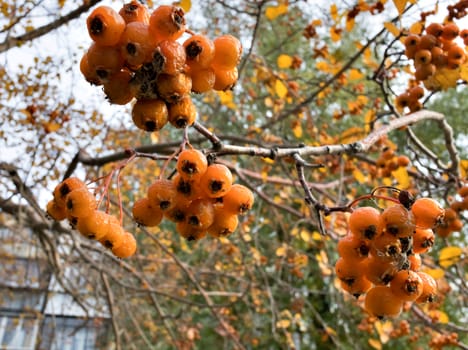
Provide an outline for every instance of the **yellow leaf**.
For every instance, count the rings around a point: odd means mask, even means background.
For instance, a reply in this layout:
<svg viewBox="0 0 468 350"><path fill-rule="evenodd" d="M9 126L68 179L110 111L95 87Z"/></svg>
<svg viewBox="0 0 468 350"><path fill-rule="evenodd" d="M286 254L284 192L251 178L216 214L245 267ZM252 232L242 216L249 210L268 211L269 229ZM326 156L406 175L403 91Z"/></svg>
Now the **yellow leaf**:
<svg viewBox="0 0 468 350"><path fill-rule="evenodd" d="M277 79L275 83L275 91L277 95L281 98L283 98L287 95L288 91L286 86L281 80Z"/></svg>
<svg viewBox="0 0 468 350"><path fill-rule="evenodd" d="M275 256L281 257L285 256L287 251L287 246L283 245L283 246L277 248L275 254L277 255Z"/></svg>
<svg viewBox="0 0 468 350"><path fill-rule="evenodd" d="M389 22L384 22L384 27L392 34L396 37L398 37L400 35L400 31L393 23Z"/></svg>
<svg viewBox="0 0 468 350"><path fill-rule="evenodd" d="M338 28L334 26L330 28L330 35L333 42L338 42L341 38L341 30Z"/></svg>
<svg viewBox="0 0 468 350"><path fill-rule="evenodd" d="M468 176L468 160L461 160L460 163L460 173L462 178L467 178Z"/></svg>
<svg viewBox="0 0 468 350"><path fill-rule="evenodd" d="M410 178L406 168L404 167L399 167L398 169L392 172L393 177L398 181L398 188L403 189L408 189L410 185Z"/></svg>
<svg viewBox="0 0 468 350"><path fill-rule="evenodd" d="M429 312L428 313L432 321L433 320L434 320L439 323L445 324L449 322L449 318L447 314L444 312L440 310L429 310Z"/></svg>
<svg viewBox="0 0 468 350"><path fill-rule="evenodd" d="M284 329L289 327L291 323L291 321L286 319L282 319L284 320L280 320L276 322L276 327L282 329Z"/></svg>
<svg viewBox="0 0 468 350"><path fill-rule="evenodd" d="M353 176L357 182L361 184L365 184L367 182L367 178L357 167L353 172Z"/></svg>
<svg viewBox="0 0 468 350"><path fill-rule="evenodd" d="M357 69L352 68L349 72L348 78L351 80L359 80L363 78L365 76Z"/></svg>
<svg viewBox="0 0 468 350"><path fill-rule="evenodd" d="M408 0L393 0L394 3L398 11L399 15L401 15L404 11L406 7L407 1Z"/></svg>
<svg viewBox="0 0 468 350"><path fill-rule="evenodd" d="M265 13L266 17L270 20L274 20L275 19L279 16L284 14L288 12L288 5L286 4L281 4L277 6L270 6L266 8Z"/></svg>
<svg viewBox="0 0 468 350"><path fill-rule="evenodd" d="M439 262L440 266L446 268L458 262L463 252L462 248L453 246L449 246L442 249L439 254Z"/></svg>
<svg viewBox="0 0 468 350"><path fill-rule="evenodd" d="M183 9L186 13L190 11L191 7L191 0L181 0L178 5Z"/></svg>
<svg viewBox="0 0 468 350"><path fill-rule="evenodd" d="M460 67L460 78L464 80L464 81L468 81L468 64L466 63Z"/></svg>
<svg viewBox="0 0 468 350"><path fill-rule="evenodd" d="M330 7L330 14L332 19L336 22L338 19L338 10L337 5L333 3Z"/></svg>
<svg viewBox="0 0 468 350"><path fill-rule="evenodd" d="M355 19L353 18L351 19L346 21L346 31L348 32L352 31L352 30L354 27L355 23Z"/></svg>
<svg viewBox="0 0 468 350"><path fill-rule="evenodd" d="M303 132L301 124L298 121L297 123L293 123L293 125L292 129L293 133L296 138L301 138L303 134Z"/></svg>
<svg viewBox="0 0 468 350"><path fill-rule="evenodd" d="M303 228L300 232L300 236L303 241L305 242L309 242L311 240L311 236L310 232L304 229Z"/></svg>
<svg viewBox="0 0 468 350"><path fill-rule="evenodd" d="M409 32L412 34L421 34L424 28L423 23L419 22L415 22L409 29Z"/></svg>
<svg viewBox="0 0 468 350"><path fill-rule="evenodd" d="M444 270L440 269L424 269L424 272L428 274L435 279L439 279L443 277L445 274Z"/></svg>
<svg viewBox="0 0 468 350"><path fill-rule="evenodd" d="M278 67L282 69L291 67L293 60L291 56L285 54L281 54L277 59L277 63Z"/></svg>
<svg viewBox="0 0 468 350"><path fill-rule="evenodd" d="M367 111L364 117L365 128L365 132L367 133L370 132L371 128L371 123L374 122L375 118L375 110L372 109Z"/></svg>
<svg viewBox="0 0 468 350"><path fill-rule="evenodd" d="M381 350L382 349L382 345L379 340L370 338L369 340L368 338L368 342L371 347L377 350Z"/></svg>

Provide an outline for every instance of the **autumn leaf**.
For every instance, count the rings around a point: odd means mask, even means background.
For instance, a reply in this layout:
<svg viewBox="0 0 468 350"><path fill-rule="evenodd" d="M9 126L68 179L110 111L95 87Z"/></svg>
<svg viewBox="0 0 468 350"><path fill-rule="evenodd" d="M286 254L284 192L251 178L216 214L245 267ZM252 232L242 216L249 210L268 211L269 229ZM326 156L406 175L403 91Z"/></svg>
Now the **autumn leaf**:
<svg viewBox="0 0 468 350"><path fill-rule="evenodd" d="M466 160L461 160L460 163L460 173L462 178L467 178L468 176L468 159Z"/></svg>
<svg viewBox="0 0 468 350"><path fill-rule="evenodd" d="M401 32L393 23L389 22L385 22L384 25L385 28L392 34L396 37L398 37L399 36Z"/></svg>
<svg viewBox="0 0 468 350"><path fill-rule="evenodd" d="M269 20L273 20L282 15L288 12L288 5L286 4L280 4L277 6L268 6L265 11L265 15Z"/></svg>
<svg viewBox="0 0 468 350"><path fill-rule="evenodd" d="M291 67L293 60L294 59L290 56L285 54L281 54L277 59L277 63L278 67L282 69L289 68Z"/></svg>
<svg viewBox="0 0 468 350"><path fill-rule="evenodd" d="M281 80L277 79L275 82L275 91L278 96L278 97L283 98L287 95L288 91L287 87Z"/></svg>
<svg viewBox="0 0 468 350"><path fill-rule="evenodd" d="M370 338L368 340L369 345L373 348L377 350L381 350L382 349L382 345L380 341L376 339Z"/></svg>
<svg viewBox="0 0 468 350"><path fill-rule="evenodd" d="M439 279L443 277L444 277L445 273L444 270L440 269L441 268L436 269L432 269L426 268L428 269L424 269L424 272L428 274L435 279Z"/></svg>
<svg viewBox="0 0 468 350"><path fill-rule="evenodd" d="M393 177L398 181L398 187L401 189L408 189L411 183L409 175L407 169L404 167L399 167L398 169L392 172Z"/></svg>
<svg viewBox="0 0 468 350"><path fill-rule="evenodd" d="M178 6L182 8L186 13L190 11L191 7L191 0L181 0L178 5Z"/></svg>
<svg viewBox="0 0 468 350"><path fill-rule="evenodd" d="M456 263L460 260L461 257L463 252L462 248L454 246L450 246L442 249L439 254L439 265L445 268L447 268Z"/></svg>
<svg viewBox="0 0 468 350"><path fill-rule="evenodd" d="M406 0L393 0L394 3L398 11L399 15L402 15L406 7L408 1Z"/></svg>

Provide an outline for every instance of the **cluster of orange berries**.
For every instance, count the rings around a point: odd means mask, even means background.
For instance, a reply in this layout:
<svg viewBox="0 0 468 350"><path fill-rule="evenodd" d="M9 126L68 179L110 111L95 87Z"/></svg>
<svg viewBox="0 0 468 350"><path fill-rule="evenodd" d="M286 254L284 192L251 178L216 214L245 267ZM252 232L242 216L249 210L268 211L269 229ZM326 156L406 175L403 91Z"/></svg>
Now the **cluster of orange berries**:
<svg viewBox="0 0 468 350"><path fill-rule="evenodd" d="M396 155L395 150L389 147L385 147L383 151L379 156L376 161L376 167L380 170L383 177L387 177L391 176L391 173L401 167L406 167L410 165L410 160L407 156L403 155Z"/></svg>
<svg viewBox="0 0 468 350"><path fill-rule="evenodd" d="M119 258L126 258L131 256L135 253L137 246L135 237L129 232L125 231L116 217L105 212L97 209L97 202L95 196L89 191L84 182L74 176L66 179L56 186L53 192L53 199L48 202L46 209L48 216L57 221L68 219L72 227L76 229L84 236L88 238L97 240L107 248L111 249L112 253Z"/></svg>
<svg viewBox="0 0 468 350"><path fill-rule="evenodd" d="M458 195L462 198L459 200L454 200L449 206L451 207L445 208L445 214L442 222L438 226L435 230L436 234L441 237L444 238L448 237L452 232L456 232L461 230L463 226L463 222L460 217L460 212L464 210L468 210L468 185L463 185L458 191Z"/></svg>
<svg viewBox="0 0 468 350"><path fill-rule="evenodd" d="M151 227L159 225L163 218L176 223L176 230L180 235L188 240L199 240L208 234L213 237L227 236L234 232L238 225L238 215L244 214L251 209L254 202L253 193L246 187L240 184L233 184L232 172L225 165L216 163L208 164L207 158L201 151L191 148L187 148L180 152L178 156L175 176L171 179L157 179L147 188L147 196L142 198L135 202L132 210L135 221L141 225Z"/></svg>
<svg viewBox="0 0 468 350"><path fill-rule="evenodd" d="M103 89L110 103L124 105L136 98L132 113L133 122L137 127L146 131L158 131L168 122L178 128L184 128L194 123L196 119L196 109L190 95L191 92L202 93L212 90L224 90L231 89L237 81L238 75L237 65L240 60L242 49L240 41L231 35L218 36L213 41L204 35L194 34L187 30L183 10L175 6L161 4L151 14L146 6L135 0L122 6L119 12L107 6L99 6L87 18L88 32L93 42L81 59L80 70L88 82L97 85L103 85ZM192 34L182 43L177 42L187 31Z"/></svg>
<svg viewBox="0 0 468 350"><path fill-rule="evenodd" d="M409 107L408 108L411 114L417 111L422 109L423 106L420 100L424 95L424 88L418 85L417 85L408 89L404 92L396 97L396 106L403 111L405 107Z"/></svg>
<svg viewBox="0 0 468 350"><path fill-rule="evenodd" d="M459 46L454 40L460 35L465 42L465 46L468 42L468 30L465 29L461 31L457 25L453 22L449 22L445 24L435 23L429 24L425 29L425 34L418 35L416 34L411 34L407 36L404 42L405 48L405 55L414 61L415 75L416 80L422 81L426 80L435 74L437 70L445 68L450 69L457 69L465 62L466 56L465 49Z"/></svg>
<svg viewBox="0 0 468 350"><path fill-rule="evenodd" d="M458 334L454 332L447 334L439 334L433 337L429 343L429 346L433 349L441 349L446 346L455 346L459 345L458 338Z"/></svg>
<svg viewBox="0 0 468 350"><path fill-rule="evenodd" d="M430 198L420 198L414 201L406 191L401 191L399 197L399 203L388 207L381 212L374 207L366 206L356 208L349 217L349 233L339 240L337 247L340 256L335 265L335 271L343 289L356 297L365 294L364 308L371 316L382 317L399 315L405 302L425 303L434 301L437 291L436 281L429 275L419 270L421 266L421 259L420 255L428 251L434 243L434 233L432 229L436 227L444 215L444 209L436 202Z"/></svg>

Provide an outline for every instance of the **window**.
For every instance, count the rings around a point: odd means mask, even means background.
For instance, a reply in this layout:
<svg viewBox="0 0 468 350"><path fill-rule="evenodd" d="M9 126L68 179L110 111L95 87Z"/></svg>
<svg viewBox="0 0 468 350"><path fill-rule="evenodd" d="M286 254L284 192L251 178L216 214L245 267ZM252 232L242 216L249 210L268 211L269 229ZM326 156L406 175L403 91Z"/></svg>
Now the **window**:
<svg viewBox="0 0 468 350"><path fill-rule="evenodd" d="M0 317L0 345L1 349L10 350L34 350L38 330L39 320L31 317L13 316L8 316L4 315Z"/></svg>

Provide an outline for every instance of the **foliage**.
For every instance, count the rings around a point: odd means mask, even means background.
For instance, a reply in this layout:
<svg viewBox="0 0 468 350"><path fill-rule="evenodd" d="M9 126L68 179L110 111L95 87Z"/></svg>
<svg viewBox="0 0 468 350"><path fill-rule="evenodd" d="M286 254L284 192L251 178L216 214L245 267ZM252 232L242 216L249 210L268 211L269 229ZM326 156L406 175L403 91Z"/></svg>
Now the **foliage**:
<svg viewBox="0 0 468 350"><path fill-rule="evenodd" d="M0 170L0 223L4 224L10 215L35 232L36 241L63 287L88 311L93 309L87 299L105 300L112 321L116 348L166 349L236 348L255 349L350 349L439 348L453 332L457 337L452 346L466 349L466 224L447 237L437 236L431 251L423 256L423 268L437 280L440 298L435 304L414 305L397 318L380 320L365 314L362 297L357 299L342 290L333 266L338 258L337 241L348 233L347 221L353 201L384 185L409 191L415 197L433 197L445 208L463 199L456 191L468 183L465 82L461 73L468 63L456 70L457 86L425 91L422 110L408 111L397 104L397 97L411 87L425 84L415 79L413 61L405 56L404 39L411 33L420 34L429 23L448 21L449 7L466 2L382 1L324 2L282 1L180 1L190 30L213 37L228 33L240 38L243 45L238 82L232 90L192 95L198 110L198 122L185 130L167 127L155 132L140 131L132 123L130 106L109 105L101 89L86 83L79 70L79 60L90 43L86 31L86 17L99 1L87 1L81 6L72 1L11 3L0 2L4 17L0 34L0 112L2 116ZM237 181L255 192L255 207L241 218L236 232L228 237L189 242L178 235L172 222L163 221L158 227L138 227L131 215L132 204L146 195L147 188L159 176L170 177L179 151L187 142L229 167ZM117 260L111 252L63 224L45 219L44 209L57 183L71 175L84 179L105 198L108 208L138 240L137 254L129 259ZM410 165L387 170L381 157L390 148L395 156L407 155ZM389 203L367 196L357 204L384 208ZM83 280L65 278L61 271L74 266ZM463 29L464 15L453 20ZM460 211L460 221L466 223L466 212ZM111 7L120 8L121 2L110 2ZM152 9L160 4L147 2Z"/></svg>

